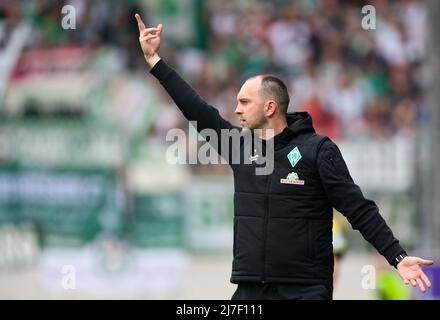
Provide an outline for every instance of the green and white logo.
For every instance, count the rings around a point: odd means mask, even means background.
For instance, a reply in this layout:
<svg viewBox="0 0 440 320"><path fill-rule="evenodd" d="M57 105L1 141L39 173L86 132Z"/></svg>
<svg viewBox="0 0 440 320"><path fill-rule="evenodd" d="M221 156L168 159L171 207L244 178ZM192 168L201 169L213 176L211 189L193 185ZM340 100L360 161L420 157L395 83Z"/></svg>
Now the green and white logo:
<svg viewBox="0 0 440 320"><path fill-rule="evenodd" d="M302 157L302 156L298 148L299 147L295 147L295 148L291 150L287 156L288 159L292 166L293 168L297 164Z"/></svg>
<svg viewBox="0 0 440 320"><path fill-rule="evenodd" d="M290 180L294 180L298 181L299 179L298 174L294 172L293 172L289 174L288 173L287 179Z"/></svg>
<svg viewBox="0 0 440 320"><path fill-rule="evenodd" d="M303 185L305 184L304 180L300 180L298 174L294 172L292 172L288 174L288 176L284 179L280 179L280 183L286 184L290 184Z"/></svg>

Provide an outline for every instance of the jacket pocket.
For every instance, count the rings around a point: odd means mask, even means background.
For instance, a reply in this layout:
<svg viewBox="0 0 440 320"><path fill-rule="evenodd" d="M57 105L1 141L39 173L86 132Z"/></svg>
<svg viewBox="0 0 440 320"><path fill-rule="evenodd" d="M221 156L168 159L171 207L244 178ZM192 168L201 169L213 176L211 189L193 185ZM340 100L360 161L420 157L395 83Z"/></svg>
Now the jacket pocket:
<svg viewBox="0 0 440 320"><path fill-rule="evenodd" d="M293 219L271 218L268 225L266 258L267 268L265 274L278 277L299 278L313 278L314 274L312 268L312 260L310 256L310 244L309 221L306 219Z"/></svg>
<svg viewBox="0 0 440 320"><path fill-rule="evenodd" d="M263 219L258 217L242 216L234 217L234 239L233 250L234 254L233 263L233 273L236 275L260 275L262 266L262 248L263 244L261 236L263 232Z"/></svg>

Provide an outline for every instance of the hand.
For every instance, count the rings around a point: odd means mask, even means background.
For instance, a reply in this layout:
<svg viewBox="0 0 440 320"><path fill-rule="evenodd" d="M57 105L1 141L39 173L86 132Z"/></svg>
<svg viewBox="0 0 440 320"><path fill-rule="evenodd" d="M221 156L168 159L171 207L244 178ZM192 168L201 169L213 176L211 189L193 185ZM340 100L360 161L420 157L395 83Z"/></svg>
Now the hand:
<svg viewBox="0 0 440 320"><path fill-rule="evenodd" d="M160 45L160 38L163 28L162 24L160 24L155 28L146 28L144 23L141 18L139 14L135 13L135 17L137 21L139 30L139 41L145 58L147 62L150 66L152 68L160 59L157 53L159 49Z"/></svg>
<svg viewBox="0 0 440 320"><path fill-rule="evenodd" d="M430 288L431 284L428 278L422 270L422 265L429 266L433 264L433 260L427 260L417 257L406 256L397 266L397 269L405 284L411 283L413 287L419 286L421 291L425 292L426 290L422 280L426 283L427 287Z"/></svg>

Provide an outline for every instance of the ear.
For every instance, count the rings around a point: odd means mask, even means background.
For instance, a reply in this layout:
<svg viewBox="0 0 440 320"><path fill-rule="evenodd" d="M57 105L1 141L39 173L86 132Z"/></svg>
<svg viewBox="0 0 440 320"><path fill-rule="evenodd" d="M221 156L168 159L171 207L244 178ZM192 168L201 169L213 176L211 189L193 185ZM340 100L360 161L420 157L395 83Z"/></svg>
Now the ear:
<svg viewBox="0 0 440 320"><path fill-rule="evenodd" d="M270 117L274 115L278 107L277 104L274 100L267 100L264 106L264 110L266 117Z"/></svg>

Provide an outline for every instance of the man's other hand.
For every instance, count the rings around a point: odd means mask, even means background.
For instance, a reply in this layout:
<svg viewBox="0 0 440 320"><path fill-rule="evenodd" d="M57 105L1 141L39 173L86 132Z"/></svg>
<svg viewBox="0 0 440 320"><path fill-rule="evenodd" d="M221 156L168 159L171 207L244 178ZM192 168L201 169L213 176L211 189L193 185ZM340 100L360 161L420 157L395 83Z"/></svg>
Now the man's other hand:
<svg viewBox="0 0 440 320"><path fill-rule="evenodd" d="M405 284L410 284L414 287L419 286L421 291L425 293L426 289L424 284L424 282L429 289L431 286L431 282L422 270L422 266L429 266L433 264L433 260L427 260L417 257L406 256L397 266L397 269Z"/></svg>

